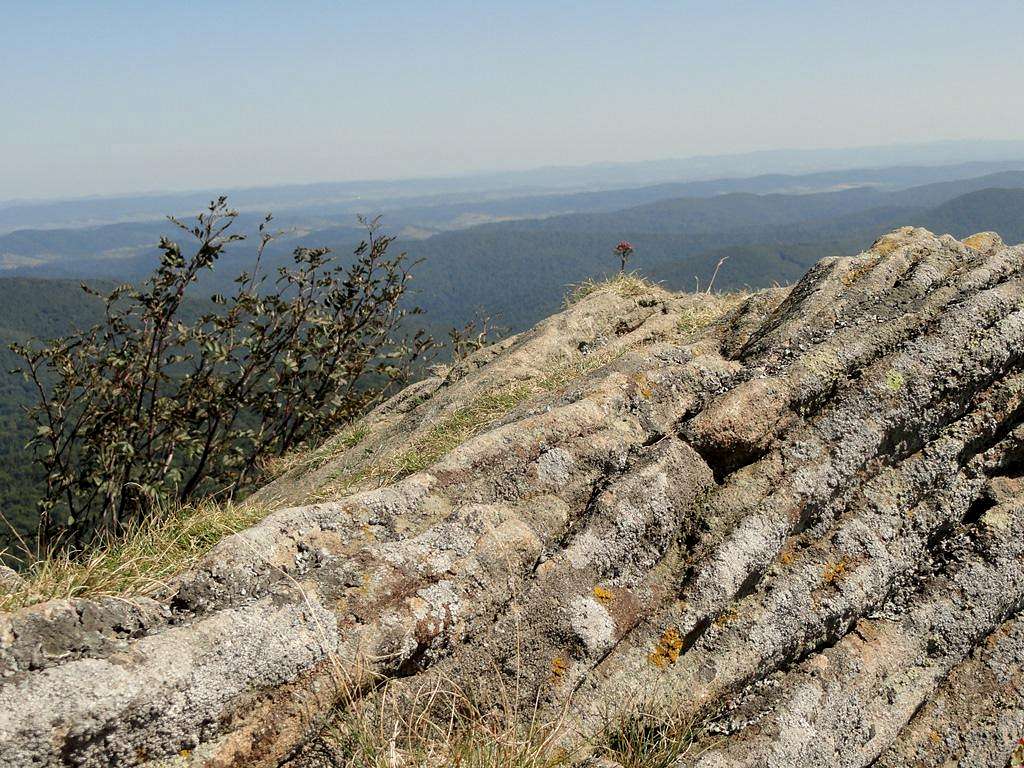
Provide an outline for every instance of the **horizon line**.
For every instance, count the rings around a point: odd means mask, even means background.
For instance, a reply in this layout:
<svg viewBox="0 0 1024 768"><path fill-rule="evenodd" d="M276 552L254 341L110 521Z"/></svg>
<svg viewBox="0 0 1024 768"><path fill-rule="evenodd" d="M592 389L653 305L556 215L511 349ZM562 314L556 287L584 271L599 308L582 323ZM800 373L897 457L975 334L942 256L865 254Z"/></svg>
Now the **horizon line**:
<svg viewBox="0 0 1024 768"><path fill-rule="evenodd" d="M905 149L977 144L1018 144L1024 153L1024 139L1008 138L969 138L965 139L938 139L933 141L808 148L788 147L708 154L685 155L621 161L595 161L581 164L547 165L505 169L485 169L419 176L316 180L312 181L285 181L265 184L226 186L220 194L331 185L389 184L463 180L493 176L513 176L540 172L609 169L663 163L683 163L701 160L734 159L788 153L809 155L834 152L857 152L892 149ZM210 185L185 188L174 188L127 191L105 194L0 199L0 208L11 208L28 205L67 203L167 196L180 196L210 193L216 188ZM894 165L872 165L848 167L844 170L868 170L897 167L935 167L973 163L1024 161L1024 156L1017 158L1008 157L997 160L977 160L904 162ZM681 180L686 181L714 180L732 178L755 178L768 175L806 175L829 170L801 172L762 172L747 177L730 174Z"/></svg>

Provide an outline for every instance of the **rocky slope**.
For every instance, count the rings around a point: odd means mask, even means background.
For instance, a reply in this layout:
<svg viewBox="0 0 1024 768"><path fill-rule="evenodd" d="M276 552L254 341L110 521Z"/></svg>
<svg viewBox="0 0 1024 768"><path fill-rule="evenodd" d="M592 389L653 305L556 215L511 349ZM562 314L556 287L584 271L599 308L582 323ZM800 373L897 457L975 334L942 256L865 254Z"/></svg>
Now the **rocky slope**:
<svg viewBox="0 0 1024 768"><path fill-rule="evenodd" d="M558 713L558 747L568 749L640 706L699 723L696 747L678 760L678 766L1007 766L1024 724L1024 495L1024 251L986 233L961 241L903 228L856 257L824 259L794 287L729 299L668 293L627 283L597 291L537 327L409 389L259 494L262 502L286 507L221 545L156 599L56 601L0 617L0 764L14 766L203 765L317 765L302 747L331 714L384 678L411 689L435 679L455 681L482 701L512 694L543 713Z"/></svg>

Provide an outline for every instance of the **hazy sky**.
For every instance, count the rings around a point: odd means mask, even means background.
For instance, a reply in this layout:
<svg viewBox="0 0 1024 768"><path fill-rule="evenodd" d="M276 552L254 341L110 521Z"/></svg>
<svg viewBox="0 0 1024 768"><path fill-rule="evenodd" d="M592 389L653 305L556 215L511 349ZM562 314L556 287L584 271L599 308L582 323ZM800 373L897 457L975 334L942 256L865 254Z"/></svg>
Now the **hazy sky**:
<svg viewBox="0 0 1024 768"><path fill-rule="evenodd" d="M1024 138L1024 1L990 2L872 2L665 2L451 1L217 2L0 0L0 199L422 175L792 147L829 147L962 138Z"/></svg>

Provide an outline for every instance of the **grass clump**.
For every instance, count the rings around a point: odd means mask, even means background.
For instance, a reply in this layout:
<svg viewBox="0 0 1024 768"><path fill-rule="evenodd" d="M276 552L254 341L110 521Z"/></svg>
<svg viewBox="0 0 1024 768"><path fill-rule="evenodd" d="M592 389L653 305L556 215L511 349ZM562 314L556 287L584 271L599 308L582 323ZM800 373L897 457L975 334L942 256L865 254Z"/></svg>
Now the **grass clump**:
<svg viewBox="0 0 1024 768"><path fill-rule="evenodd" d="M462 443L485 430L489 426L508 413L532 394L532 388L526 383L513 383L488 391L463 408L457 410L439 422L397 458L397 472L401 475L423 470Z"/></svg>
<svg viewBox="0 0 1024 768"><path fill-rule="evenodd" d="M598 754L626 768L672 768L684 756L693 756L696 741L702 733L696 722L675 717L670 714L648 712L639 710L608 730L597 747Z"/></svg>
<svg viewBox="0 0 1024 768"><path fill-rule="evenodd" d="M625 298L633 298L643 295L648 294L659 286L642 277L636 272L630 273L620 273L606 279L600 280L589 278L578 284L571 286L564 299L563 305L567 308L573 306L592 294L604 290L610 290Z"/></svg>
<svg viewBox="0 0 1024 768"><path fill-rule="evenodd" d="M415 439L403 451L382 457L362 468L342 471L311 500L320 501L340 496L363 484L378 487L389 484L399 478L427 468L460 444L483 431L531 395L534 391L528 382L515 382L487 391L466 405L445 416L426 432Z"/></svg>
<svg viewBox="0 0 1024 768"><path fill-rule="evenodd" d="M695 301L680 312L676 325L676 330L683 336L688 336L703 330L730 311L738 306L750 296L749 292L739 291L730 293L712 294L695 294L701 301Z"/></svg>
<svg viewBox="0 0 1024 768"><path fill-rule="evenodd" d="M498 676L488 688L494 703L485 707L447 678L436 677L414 689L400 681L386 681L363 698L349 694L307 750L307 755L318 757L317 764L342 768L570 768L586 757L601 758L626 768L668 768L693 751L701 729L692 721L665 714L647 713L638 707L625 718L612 721L593 738L570 749L560 738L566 735L563 710L547 717L521 698L517 683Z"/></svg>
<svg viewBox="0 0 1024 768"><path fill-rule="evenodd" d="M336 768L451 768L567 768L570 764L565 755L550 748L555 728L535 721L519 725L506 711L484 712L459 692L433 689L418 692L411 701L399 701L386 692L372 701L356 703L338 716L319 736L313 751L326 764Z"/></svg>
<svg viewBox="0 0 1024 768"><path fill-rule="evenodd" d="M369 433L368 429L361 425L354 425L327 439L314 448L304 447L268 462L265 469L268 476L274 478L290 473L315 471L334 459L340 454L359 445Z"/></svg>
<svg viewBox="0 0 1024 768"><path fill-rule="evenodd" d="M258 504L205 501L197 504L170 508L144 521L130 525L121 535L100 540L84 551L55 552L28 557L25 568L5 587L0 586L0 610L10 610L52 599L112 596L125 597L153 594L166 584L169 579L193 565L225 537L251 526L263 519L270 510Z"/></svg>

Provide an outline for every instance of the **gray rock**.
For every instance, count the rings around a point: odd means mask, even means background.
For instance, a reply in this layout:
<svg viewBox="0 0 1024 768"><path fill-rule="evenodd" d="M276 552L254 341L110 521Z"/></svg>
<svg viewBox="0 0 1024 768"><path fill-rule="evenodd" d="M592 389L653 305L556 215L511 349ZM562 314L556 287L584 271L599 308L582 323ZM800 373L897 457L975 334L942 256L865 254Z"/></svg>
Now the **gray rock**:
<svg viewBox="0 0 1024 768"><path fill-rule="evenodd" d="M0 565L0 590L16 591L24 582L21 576L13 569L4 565Z"/></svg>

